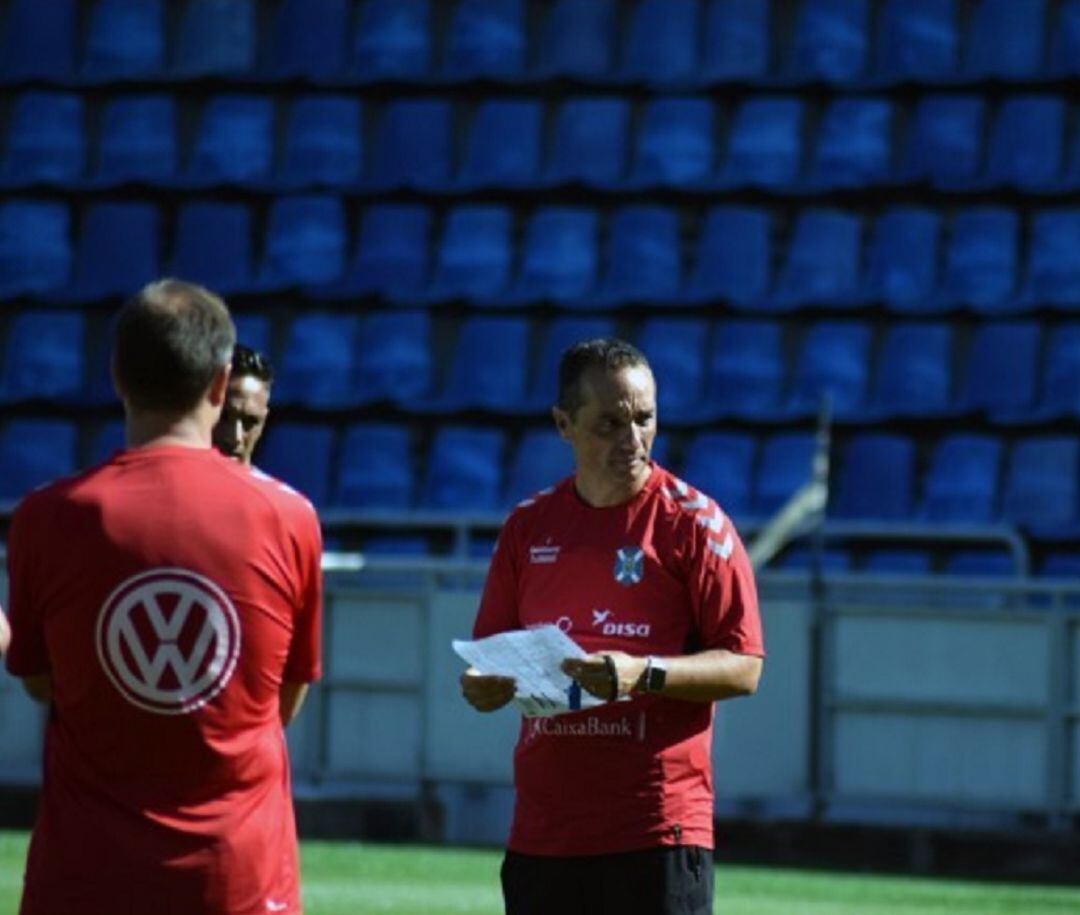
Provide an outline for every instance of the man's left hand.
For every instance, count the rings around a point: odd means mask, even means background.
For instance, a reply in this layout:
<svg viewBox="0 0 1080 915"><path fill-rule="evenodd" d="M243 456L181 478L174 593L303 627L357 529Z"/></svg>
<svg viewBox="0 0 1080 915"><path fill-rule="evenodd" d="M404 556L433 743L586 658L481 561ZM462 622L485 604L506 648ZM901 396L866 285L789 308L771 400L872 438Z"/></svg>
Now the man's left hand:
<svg viewBox="0 0 1080 915"><path fill-rule="evenodd" d="M560 668L593 696L608 701L623 697L631 693L637 685L645 670L647 659L616 651L593 654L581 659L566 659Z"/></svg>

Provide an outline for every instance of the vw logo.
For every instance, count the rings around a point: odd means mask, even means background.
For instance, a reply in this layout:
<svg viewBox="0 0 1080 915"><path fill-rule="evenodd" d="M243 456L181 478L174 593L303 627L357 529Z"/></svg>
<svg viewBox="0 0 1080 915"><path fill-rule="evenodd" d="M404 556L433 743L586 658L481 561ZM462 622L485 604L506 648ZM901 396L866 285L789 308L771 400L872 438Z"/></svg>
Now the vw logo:
<svg viewBox="0 0 1080 915"><path fill-rule="evenodd" d="M187 714L201 708L224 688L234 672L240 650L240 626L235 607L222 589L207 578L185 569L161 568L135 575L117 586L100 609L96 630L97 655L111 682L126 700L142 709L161 715Z"/></svg>

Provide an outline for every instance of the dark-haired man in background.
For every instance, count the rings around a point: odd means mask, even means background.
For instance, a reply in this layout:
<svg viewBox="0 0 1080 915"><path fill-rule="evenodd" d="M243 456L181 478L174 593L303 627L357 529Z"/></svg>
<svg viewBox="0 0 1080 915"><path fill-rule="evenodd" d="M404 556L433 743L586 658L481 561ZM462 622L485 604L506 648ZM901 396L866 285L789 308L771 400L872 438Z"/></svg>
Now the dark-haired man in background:
<svg viewBox="0 0 1080 915"><path fill-rule="evenodd" d="M234 348L231 373L225 402L220 418L213 431L213 442L217 450L251 468L254 450L264 430L269 408L273 371L269 361L260 353L239 343Z"/></svg>

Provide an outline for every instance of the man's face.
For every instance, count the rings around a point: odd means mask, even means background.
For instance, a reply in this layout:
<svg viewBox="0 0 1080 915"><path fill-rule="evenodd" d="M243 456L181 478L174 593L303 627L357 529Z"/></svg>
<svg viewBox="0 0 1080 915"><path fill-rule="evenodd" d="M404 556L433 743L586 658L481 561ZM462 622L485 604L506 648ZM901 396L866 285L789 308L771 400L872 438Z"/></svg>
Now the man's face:
<svg viewBox="0 0 1080 915"><path fill-rule="evenodd" d="M613 488L633 492L649 475L649 458L657 427L655 380L646 366L633 366L609 372L598 369L589 369L581 379L582 404L573 416L557 408L553 411L560 434L572 446L578 475Z"/></svg>
<svg viewBox="0 0 1080 915"><path fill-rule="evenodd" d="M250 467L255 447L264 429L269 409L269 386L259 378L249 375L230 378L227 395L220 419L213 431L213 442L216 448L224 454Z"/></svg>

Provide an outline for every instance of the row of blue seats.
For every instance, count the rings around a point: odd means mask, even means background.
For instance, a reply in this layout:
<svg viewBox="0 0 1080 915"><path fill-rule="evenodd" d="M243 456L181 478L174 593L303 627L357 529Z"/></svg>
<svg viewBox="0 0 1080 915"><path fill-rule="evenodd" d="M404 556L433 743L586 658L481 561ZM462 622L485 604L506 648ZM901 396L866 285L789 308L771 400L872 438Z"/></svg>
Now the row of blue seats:
<svg viewBox="0 0 1080 915"><path fill-rule="evenodd" d="M758 188L790 194L926 183L959 193L1008 187L1036 193L1080 188L1080 129L1067 138L1072 114L1064 96L1048 94L1009 95L992 111L986 98L976 95L929 95L912 106L876 97L840 97L821 107L794 96L749 96L735 107L722 140L718 126L727 119L720 106L704 96L661 96L643 103L635 126L635 103L612 96L573 97L558 104L525 98L490 98L475 106L434 97L398 99L376 106L342 94L302 95L286 105L267 96L232 94L212 96L202 108L190 150L180 149L180 98L164 94L127 95L107 101L100 112L95 151L89 150L85 98L74 93L33 91L18 96L9 121L0 178L8 188L47 184L84 188L113 187L131 182L185 188L234 184L258 189L283 190L322 186L364 192L403 188L452 193L486 188L539 189L575 183L616 191L664 188L703 190ZM460 158L456 150L459 131L466 135ZM277 149L279 111L285 136Z"/></svg>
<svg viewBox="0 0 1080 915"><path fill-rule="evenodd" d="M265 293L303 286L310 297L341 300L373 295L390 302L419 305L457 300L502 307L550 301L562 307L601 309L640 302L652 306L727 303L739 310L780 313L807 307L849 308L879 303L896 312L930 314L965 308L988 314L1020 313L1041 307L1077 310L1080 304L1080 208L1036 209L1026 222L1015 209L987 206L958 209L947 218L937 209L894 206L871 222L848 210L810 206L798 212L782 245L777 218L768 208L721 206L708 210L689 239L684 215L675 208L639 205L617 208L604 220L599 210L579 207L540 207L525 214L506 206L471 205L449 208L437 229L433 210L422 205L375 204L364 208L352 244L345 201L329 195L297 195L271 199L265 221L265 240L256 254L254 209L244 204L194 201L181 204L174 226L163 227L159 208L149 203L93 203L82 209L75 242L70 208L64 203L21 199L0 203L0 296L28 295L82 303L129 292L164 272L201 282L225 294Z"/></svg>
<svg viewBox="0 0 1080 915"><path fill-rule="evenodd" d="M360 422L339 433L332 425L272 421L257 459L261 468L301 489L317 506L373 511L405 511L417 508L462 513L499 512L571 472L569 447L547 428L525 431L511 447L510 437L500 429L453 425L437 426L423 455L414 430L404 425ZM840 448L830 512L836 518L898 522L923 521L954 525L1017 524L1041 539L1080 537L1080 442L1069 436L1023 438L1010 445L993 436L954 433L936 441L921 467L915 440L888 432L854 435ZM736 521L770 516L808 479L815 441L812 433L780 433L761 439L745 433L701 432L688 439L675 469L690 483L713 496ZM77 424L62 420L16 419L0 429L0 500L16 499L31 487L76 469ZM99 459L120 445L119 423L99 427L91 446L92 459ZM665 463L671 453L666 438L658 447L656 457Z"/></svg>
<svg viewBox="0 0 1080 915"><path fill-rule="evenodd" d="M280 0L264 47L260 47L257 0L185 0L175 34L169 34L165 0L96 0L89 11L80 48L77 0L12 0L0 49L0 78L10 81L40 78L60 81L183 78L211 75L238 78L347 81L468 79L535 80L556 77L668 85L699 85L725 81L871 83L1060 77L1080 73L1080 2L1062 0L1050 22L1048 0L980 0L966 23L962 0L886 0L879 12L872 0L799 0L791 21L767 0L641 0L625 5L613 0L558 0L550 7L521 0L456 0L439 35L432 0ZM790 30L790 41L777 40Z"/></svg>
<svg viewBox="0 0 1080 915"><path fill-rule="evenodd" d="M733 418L766 423L813 417L824 394L829 394L837 419L863 422L982 415L999 424L1030 424L1080 416L1080 324L1066 323L1046 332L1036 322L1004 321L983 324L970 334L945 323L897 323L879 330L867 322L825 321L797 327L770 321L709 321L697 318L649 318L632 334L649 358L658 379L660 412L664 422L687 423ZM433 324L427 312L390 312L367 315L302 313L276 334L269 317L246 314L237 317L239 340L270 354L277 367L274 404L320 410L348 409L389 402L409 412L443 414L478 409L506 415L543 414L555 401L559 353L575 341L619 332L614 322L606 319L558 319L542 323L518 317L467 317L456 330L445 366L436 362ZM42 400L70 404L112 402L102 341L90 340L82 313L23 311L10 320L0 368L0 403ZM445 326L439 336L452 337Z"/></svg>

